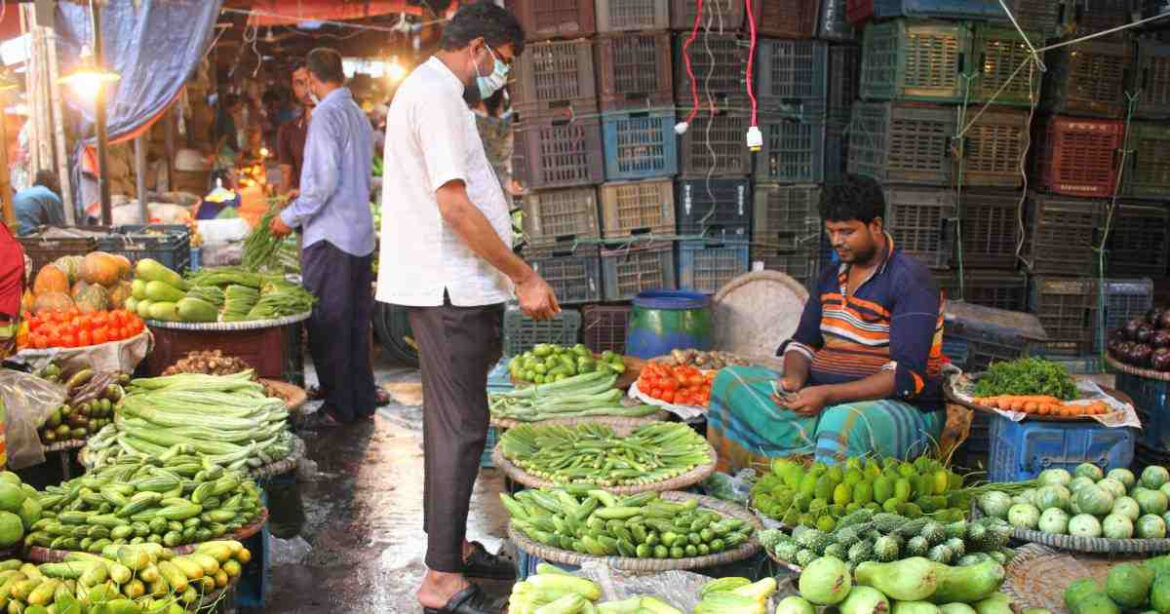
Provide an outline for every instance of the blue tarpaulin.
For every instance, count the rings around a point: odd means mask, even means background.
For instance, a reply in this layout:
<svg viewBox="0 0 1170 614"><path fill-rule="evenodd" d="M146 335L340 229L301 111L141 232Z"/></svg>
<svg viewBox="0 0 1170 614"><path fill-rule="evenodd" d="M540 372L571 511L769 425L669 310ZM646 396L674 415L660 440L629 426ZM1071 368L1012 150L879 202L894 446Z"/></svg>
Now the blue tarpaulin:
<svg viewBox="0 0 1170 614"><path fill-rule="evenodd" d="M131 137L158 117L175 99L200 62L211 40L222 0L110 0L102 5L100 16L105 67L119 73L121 77L107 95L108 133L111 142ZM62 72L67 73L77 65L82 44L93 48L92 21L88 5L64 2L57 5L58 30L61 40ZM93 105L67 94L68 103L83 115L87 123L92 123L94 115Z"/></svg>

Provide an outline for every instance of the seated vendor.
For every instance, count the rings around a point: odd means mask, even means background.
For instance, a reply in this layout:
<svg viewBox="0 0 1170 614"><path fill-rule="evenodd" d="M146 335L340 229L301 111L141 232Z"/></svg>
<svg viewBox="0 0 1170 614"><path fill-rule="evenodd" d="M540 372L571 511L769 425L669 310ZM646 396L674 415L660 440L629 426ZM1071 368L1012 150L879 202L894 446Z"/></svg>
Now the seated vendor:
<svg viewBox="0 0 1170 614"><path fill-rule="evenodd" d="M804 309L797 330L779 349L784 365L784 376L757 367L734 367L720 371L714 383L708 417L709 439L734 470L771 457L814 455L819 461L832 462L855 456L915 457L937 441L945 422L940 383L943 310L941 295L927 267L899 250L884 228L884 196L881 187L871 179L849 175L841 183L825 186L819 210L828 237L841 263L822 271Z"/></svg>

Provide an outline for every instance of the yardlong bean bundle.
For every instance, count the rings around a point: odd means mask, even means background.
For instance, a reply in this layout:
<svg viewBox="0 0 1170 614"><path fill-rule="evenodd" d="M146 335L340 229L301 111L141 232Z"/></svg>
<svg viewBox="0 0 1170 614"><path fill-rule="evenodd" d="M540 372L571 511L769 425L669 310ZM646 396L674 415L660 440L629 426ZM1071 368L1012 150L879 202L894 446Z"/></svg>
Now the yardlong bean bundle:
<svg viewBox="0 0 1170 614"><path fill-rule="evenodd" d="M622 404L623 393L613 387L617 379L617 375L591 372L549 384L535 386L508 393L489 395L490 413L495 418L509 419L524 422L537 422L550 419L600 416L643 417L658 411L655 407L647 405L626 406Z"/></svg>
<svg viewBox="0 0 1170 614"><path fill-rule="evenodd" d="M709 447L706 441L685 424L656 422L636 429L626 436L618 436L607 424L585 423L570 427L550 425L523 425L507 430L500 439L500 447L505 458L536 477L559 484L590 483L606 486L651 484L674 478L696 467L710 462Z"/></svg>

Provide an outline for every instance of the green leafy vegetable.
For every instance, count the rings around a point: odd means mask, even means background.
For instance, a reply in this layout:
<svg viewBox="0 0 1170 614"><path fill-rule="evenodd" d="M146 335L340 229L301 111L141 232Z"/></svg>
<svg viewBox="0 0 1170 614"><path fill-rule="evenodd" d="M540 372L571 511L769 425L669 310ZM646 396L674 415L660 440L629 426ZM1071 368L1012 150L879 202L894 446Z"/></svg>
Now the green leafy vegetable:
<svg viewBox="0 0 1170 614"><path fill-rule="evenodd" d="M1034 357L1026 357L1014 361L993 363L985 375L976 383L975 396L981 397L1007 395L1048 395L1064 400L1071 400L1077 397L1076 385L1063 365Z"/></svg>

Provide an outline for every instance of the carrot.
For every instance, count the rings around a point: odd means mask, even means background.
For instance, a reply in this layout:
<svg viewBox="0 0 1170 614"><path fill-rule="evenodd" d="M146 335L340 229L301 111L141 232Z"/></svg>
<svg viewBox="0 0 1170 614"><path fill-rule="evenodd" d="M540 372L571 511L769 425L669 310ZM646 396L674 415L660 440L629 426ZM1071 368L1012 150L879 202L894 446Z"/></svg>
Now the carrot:
<svg viewBox="0 0 1170 614"><path fill-rule="evenodd" d="M1030 413L1037 412L1041 405L1035 401L1029 401L1024 404L1024 411Z"/></svg>

